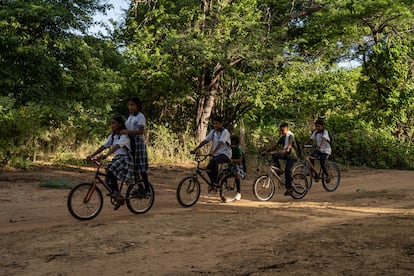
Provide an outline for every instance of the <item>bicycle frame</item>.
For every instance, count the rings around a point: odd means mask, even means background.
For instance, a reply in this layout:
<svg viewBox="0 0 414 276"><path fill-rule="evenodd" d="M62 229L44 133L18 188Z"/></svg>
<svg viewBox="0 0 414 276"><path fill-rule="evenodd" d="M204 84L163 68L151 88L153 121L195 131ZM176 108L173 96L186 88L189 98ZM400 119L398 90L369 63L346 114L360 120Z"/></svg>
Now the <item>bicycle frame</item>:
<svg viewBox="0 0 414 276"><path fill-rule="evenodd" d="M104 186L108 193L111 193L112 191L110 187L102 180L100 176L106 177L108 175L107 174L100 171L100 170L102 163L95 159L87 159L94 163L97 168L94 179L93 184L93 185L86 195L84 201L84 203L88 203L91 197L97 186L98 182ZM124 182L121 182L121 184L119 190L121 193Z"/></svg>
<svg viewBox="0 0 414 276"><path fill-rule="evenodd" d="M268 169L267 170L267 174L270 176L274 176L281 184L285 185L285 180L277 173L276 168L271 163L273 162L270 160L264 155L263 154L263 158L268 164L266 165ZM283 174L281 175L284 175L284 171Z"/></svg>
<svg viewBox="0 0 414 276"><path fill-rule="evenodd" d="M195 158L196 163L197 161L197 166L192 174L194 178L198 178L196 177L199 176L204 180L206 184L210 186L212 185L209 178L203 174L203 171L207 171L207 169L206 167L202 167L200 166L201 162L205 161L209 155L196 155ZM222 169L220 168L219 167L218 176L219 180L227 174L224 174Z"/></svg>

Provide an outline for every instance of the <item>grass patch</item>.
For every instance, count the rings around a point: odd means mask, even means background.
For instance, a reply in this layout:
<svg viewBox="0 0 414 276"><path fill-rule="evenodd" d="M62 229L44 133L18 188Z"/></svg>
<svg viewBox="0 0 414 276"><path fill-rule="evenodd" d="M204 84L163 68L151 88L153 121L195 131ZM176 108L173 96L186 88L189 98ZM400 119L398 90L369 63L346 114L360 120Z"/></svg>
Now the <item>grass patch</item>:
<svg viewBox="0 0 414 276"><path fill-rule="evenodd" d="M69 179L65 178L58 178L60 179L49 180L45 182L40 183L39 186L39 187L43 188L58 189L71 189L73 186L73 184Z"/></svg>

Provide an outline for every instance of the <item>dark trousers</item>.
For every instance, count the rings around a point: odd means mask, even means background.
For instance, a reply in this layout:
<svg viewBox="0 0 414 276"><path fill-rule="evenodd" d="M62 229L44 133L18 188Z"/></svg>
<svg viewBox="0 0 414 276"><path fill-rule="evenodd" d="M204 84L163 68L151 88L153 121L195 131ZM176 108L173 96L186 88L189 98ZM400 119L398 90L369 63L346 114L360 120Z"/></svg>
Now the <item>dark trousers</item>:
<svg viewBox="0 0 414 276"><path fill-rule="evenodd" d="M329 157L329 155L325 153L320 152L319 150L316 150L312 152L311 155L313 157L320 160L320 164L323 171L324 175L329 176L328 171L325 164L326 164L326 161ZM310 160L312 163L313 166L314 164L314 159L310 159Z"/></svg>
<svg viewBox="0 0 414 276"><path fill-rule="evenodd" d="M296 161L296 159L293 159L289 157L289 154L283 154L277 153L272 155L273 161L275 166L281 169L279 160L282 159L282 160L286 160L285 173L285 185L286 189L291 189L292 185L292 181L291 170L293 166Z"/></svg>
<svg viewBox="0 0 414 276"><path fill-rule="evenodd" d="M215 156L212 158L207 166L207 173L210 179L211 184L214 185L218 185L218 168L219 164L232 162L231 161L226 155L222 154Z"/></svg>
<svg viewBox="0 0 414 276"><path fill-rule="evenodd" d="M106 183L110 188L112 191L113 192L119 192L119 186L118 188L117 178L111 171L107 170L106 172L107 174L105 178Z"/></svg>

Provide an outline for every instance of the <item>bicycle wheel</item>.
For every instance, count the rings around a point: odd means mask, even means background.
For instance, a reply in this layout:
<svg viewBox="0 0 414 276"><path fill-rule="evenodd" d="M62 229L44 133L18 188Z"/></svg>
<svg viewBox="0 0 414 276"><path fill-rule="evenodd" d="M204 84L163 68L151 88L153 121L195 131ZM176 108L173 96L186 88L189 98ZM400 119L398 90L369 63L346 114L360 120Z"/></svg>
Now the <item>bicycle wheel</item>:
<svg viewBox="0 0 414 276"><path fill-rule="evenodd" d="M307 178L306 176L300 173L298 173L292 176L292 188L291 197L295 199L300 199L304 197L306 195L310 188L309 189Z"/></svg>
<svg viewBox="0 0 414 276"><path fill-rule="evenodd" d="M134 184L129 184L126 193L126 204L131 213L137 214L141 214L146 212L152 208L155 198L155 193L152 185L149 182L149 189L150 189L149 193L146 193L144 189L139 187L139 186L138 182Z"/></svg>
<svg viewBox="0 0 414 276"><path fill-rule="evenodd" d="M302 163L297 164L292 170L292 175L297 174L302 174L306 176L308 182L309 188L310 189L312 185L313 181L313 171L308 167L310 166L305 165L303 161Z"/></svg>
<svg viewBox="0 0 414 276"><path fill-rule="evenodd" d="M193 177L194 176L190 176L185 178L179 183L179 184L177 188L176 194L178 202L184 207L189 207L193 205L198 201L200 194L201 191L199 182L198 182L197 178Z"/></svg>
<svg viewBox="0 0 414 276"><path fill-rule="evenodd" d="M274 181L270 176L266 175L262 175L257 178L254 182L253 187L253 192L254 194L257 199L262 201L266 201L270 200L273 196L275 192L275 185Z"/></svg>
<svg viewBox="0 0 414 276"><path fill-rule="evenodd" d="M70 190L67 200L67 207L71 215L75 218L79 220L89 220L95 218L99 214L102 209L103 205L103 197L102 193L99 188L95 186L91 183L81 183Z"/></svg>
<svg viewBox="0 0 414 276"><path fill-rule="evenodd" d="M329 175L328 176L324 175L322 178L322 184L325 190L329 192L331 192L335 191L338 187L340 182L341 176L339 165L335 163L330 161L326 163L326 167Z"/></svg>
<svg viewBox="0 0 414 276"><path fill-rule="evenodd" d="M220 192L219 192L221 200L224 202L232 202L235 200L237 192L236 181L235 177L230 174L223 177L220 183Z"/></svg>

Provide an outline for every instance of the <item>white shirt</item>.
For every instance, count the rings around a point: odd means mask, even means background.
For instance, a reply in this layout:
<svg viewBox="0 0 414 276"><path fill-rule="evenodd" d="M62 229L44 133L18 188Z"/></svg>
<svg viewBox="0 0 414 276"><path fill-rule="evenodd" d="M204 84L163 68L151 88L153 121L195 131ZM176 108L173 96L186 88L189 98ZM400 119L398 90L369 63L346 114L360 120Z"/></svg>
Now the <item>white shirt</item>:
<svg viewBox="0 0 414 276"><path fill-rule="evenodd" d="M125 123L127 129L130 130L140 130L145 128L146 124L146 119L143 113L139 112L135 115L129 115L129 116Z"/></svg>
<svg viewBox="0 0 414 276"><path fill-rule="evenodd" d="M208 142L213 141L212 149L215 149L220 141L224 143L215 153L214 156L217 156L221 154L225 154L230 160L232 156L232 154L230 136L230 134L228 130L224 128L220 131L213 130L206 136L205 141Z"/></svg>
<svg viewBox="0 0 414 276"><path fill-rule="evenodd" d="M323 137L326 141L325 142L319 150L321 152L330 155L332 150L330 144L329 145L330 140L329 136L328 131L324 129L322 133L319 133L319 132L315 130L309 138L316 141L316 145L319 146L321 145L322 139Z"/></svg>
<svg viewBox="0 0 414 276"><path fill-rule="evenodd" d="M121 135L121 136L117 134L110 134L107 139L104 143L103 145L105 148L109 148L113 146L118 145L121 147L115 151L114 154L117 155L126 155L128 154L127 149L130 151L131 151L130 142L128 135Z"/></svg>

